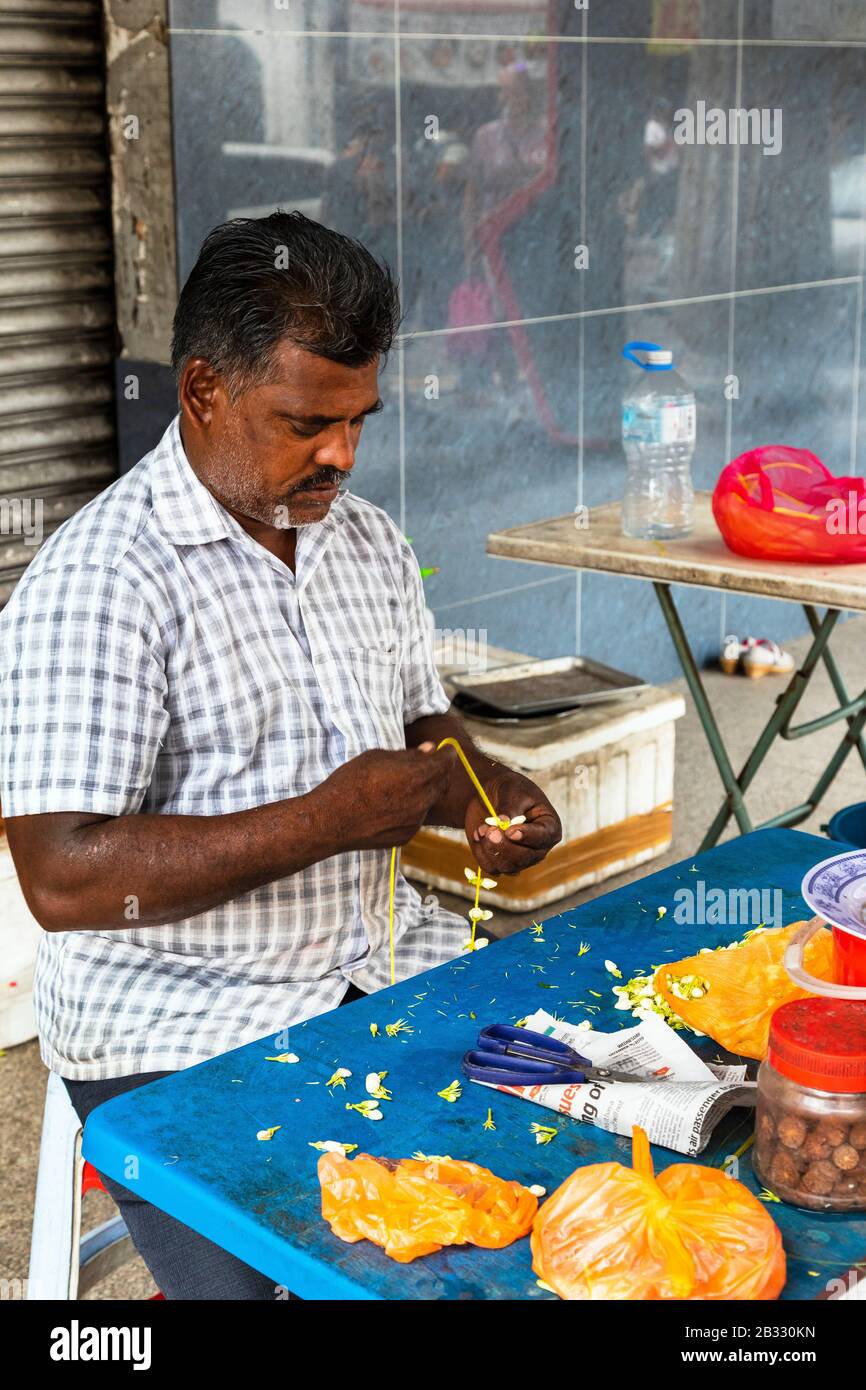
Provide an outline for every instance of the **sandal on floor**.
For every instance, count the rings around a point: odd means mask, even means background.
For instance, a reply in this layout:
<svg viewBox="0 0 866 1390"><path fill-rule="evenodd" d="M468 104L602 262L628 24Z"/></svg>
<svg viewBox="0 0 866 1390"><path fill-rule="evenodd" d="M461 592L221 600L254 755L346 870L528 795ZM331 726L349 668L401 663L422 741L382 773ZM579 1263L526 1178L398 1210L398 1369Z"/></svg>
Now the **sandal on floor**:
<svg viewBox="0 0 866 1390"><path fill-rule="evenodd" d="M741 659L756 641L753 637L747 637L741 641L734 633L724 638L719 660L720 668L727 674L733 674L737 672Z"/></svg>
<svg viewBox="0 0 866 1390"><path fill-rule="evenodd" d="M742 666L745 674L752 679L760 678L768 674L779 675L789 675L793 672L795 664L792 654L780 648L778 644L767 638L757 639L742 656Z"/></svg>

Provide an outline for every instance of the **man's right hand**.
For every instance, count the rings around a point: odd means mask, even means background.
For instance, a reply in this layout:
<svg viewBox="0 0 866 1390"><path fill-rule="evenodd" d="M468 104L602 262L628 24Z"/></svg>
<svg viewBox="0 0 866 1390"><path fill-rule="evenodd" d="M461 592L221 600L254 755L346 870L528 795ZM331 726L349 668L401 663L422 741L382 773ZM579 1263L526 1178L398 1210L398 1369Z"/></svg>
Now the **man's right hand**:
<svg viewBox="0 0 866 1390"><path fill-rule="evenodd" d="M429 812L445 793L453 769L454 755L449 748L437 753L433 743L424 743L415 748L400 750L369 750L348 761L328 777L319 789L328 817L328 831L339 844L339 851L390 847L407 843L424 823Z"/></svg>
<svg viewBox="0 0 866 1390"><path fill-rule="evenodd" d="M205 815L129 814L113 817L83 812L44 813L7 818L5 828L25 898L38 922L49 932L125 930L181 921L347 850L389 848L409 841L441 798L457 763L452 749L436 752L432 741L407 750L371 750L349 761L307 794L230 813ZM133 925L126 913L132 897L138 906Z"/></svg>

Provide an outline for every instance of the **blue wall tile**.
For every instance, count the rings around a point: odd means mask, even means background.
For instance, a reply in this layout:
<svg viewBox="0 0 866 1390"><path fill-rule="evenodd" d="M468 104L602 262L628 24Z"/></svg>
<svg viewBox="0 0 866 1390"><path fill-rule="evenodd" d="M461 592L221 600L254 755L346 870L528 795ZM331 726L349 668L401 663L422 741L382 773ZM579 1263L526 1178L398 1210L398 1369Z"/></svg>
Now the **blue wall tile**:
<svg viewBox="0 0 866 1390"><path fill-rule="evenodd" d="M534 569L530 582L509 592L481 597L449 605L437 603L433 579L426 581L428 604L433 610L440 640L447 640L446 635L450 632L456 657L460 650L460 635L470 644L469 664L476 665L484 656L484 643L543 658L571 655L575 650L577 580L573 574L557 573L539 580L542 571ZM486 665L494 664L489 656Z"/></svg>
<svg viewBox="0 0 866 1390"><path fill-rule="evenodd" d="M583 654L649 681L666 681L681 673L662 613L652 586L647 582L605 574L587 573L582 577L581 650ZM697 661L702 664L717 659L721 622L721 596L715 591L688 586L676 586L675 597L681 621Z"/></svg>

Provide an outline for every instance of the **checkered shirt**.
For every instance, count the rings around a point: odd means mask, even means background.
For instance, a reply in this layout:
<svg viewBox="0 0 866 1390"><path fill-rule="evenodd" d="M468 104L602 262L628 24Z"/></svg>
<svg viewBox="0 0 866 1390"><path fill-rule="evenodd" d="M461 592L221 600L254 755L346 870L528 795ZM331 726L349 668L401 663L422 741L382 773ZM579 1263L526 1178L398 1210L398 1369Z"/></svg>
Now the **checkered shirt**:
<svg viewBox="0 0 866 1390"><path fill-rule="evenodd" d="M248 535L198 480L185 457L177 418L154 450L62 527L37 553L0 619L0 797L5 817L72 811L106 815L220 815L306 794L343 763L367 749L405 747L404 725L450 706L434 667L417 560L397 527L381 509L348 492L337 497L324 521L297 529L296 575ZM388 929L388 850L342 853L179 922L158 926L43 933L36 972L35 1001L43 1060L62 1076L83 1080L188 1066L337 1006L350 981L370 992L390 981ZM466 925L398 877L395 912L397 978L413 976L458 955Z"/></svg>

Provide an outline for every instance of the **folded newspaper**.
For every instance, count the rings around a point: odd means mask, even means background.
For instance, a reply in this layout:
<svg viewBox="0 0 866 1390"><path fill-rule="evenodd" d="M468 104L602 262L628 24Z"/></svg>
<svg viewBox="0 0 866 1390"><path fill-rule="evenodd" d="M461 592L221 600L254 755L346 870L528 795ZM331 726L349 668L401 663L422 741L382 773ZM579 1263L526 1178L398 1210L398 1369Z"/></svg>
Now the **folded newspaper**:
<svg viewBox="0 0 866 1390"><path fill-rule="evenodd" d="M649 1015L635 1027L606 1033L556 1020L542 1009L525 1019L525 1028L550 1035L572 1047L596 1066L634 1073L636 1078L659 1078L633 1085L622 1081L523 1087L502 1086L492 1087L611 1132L630 1136L634 1125L642 1126L651 1142L693 1157L704 1150L716 1125L733 1106L754 1106L756 1082L746 1081L746 1066L706 1064L659 1015Z"/></svg>

